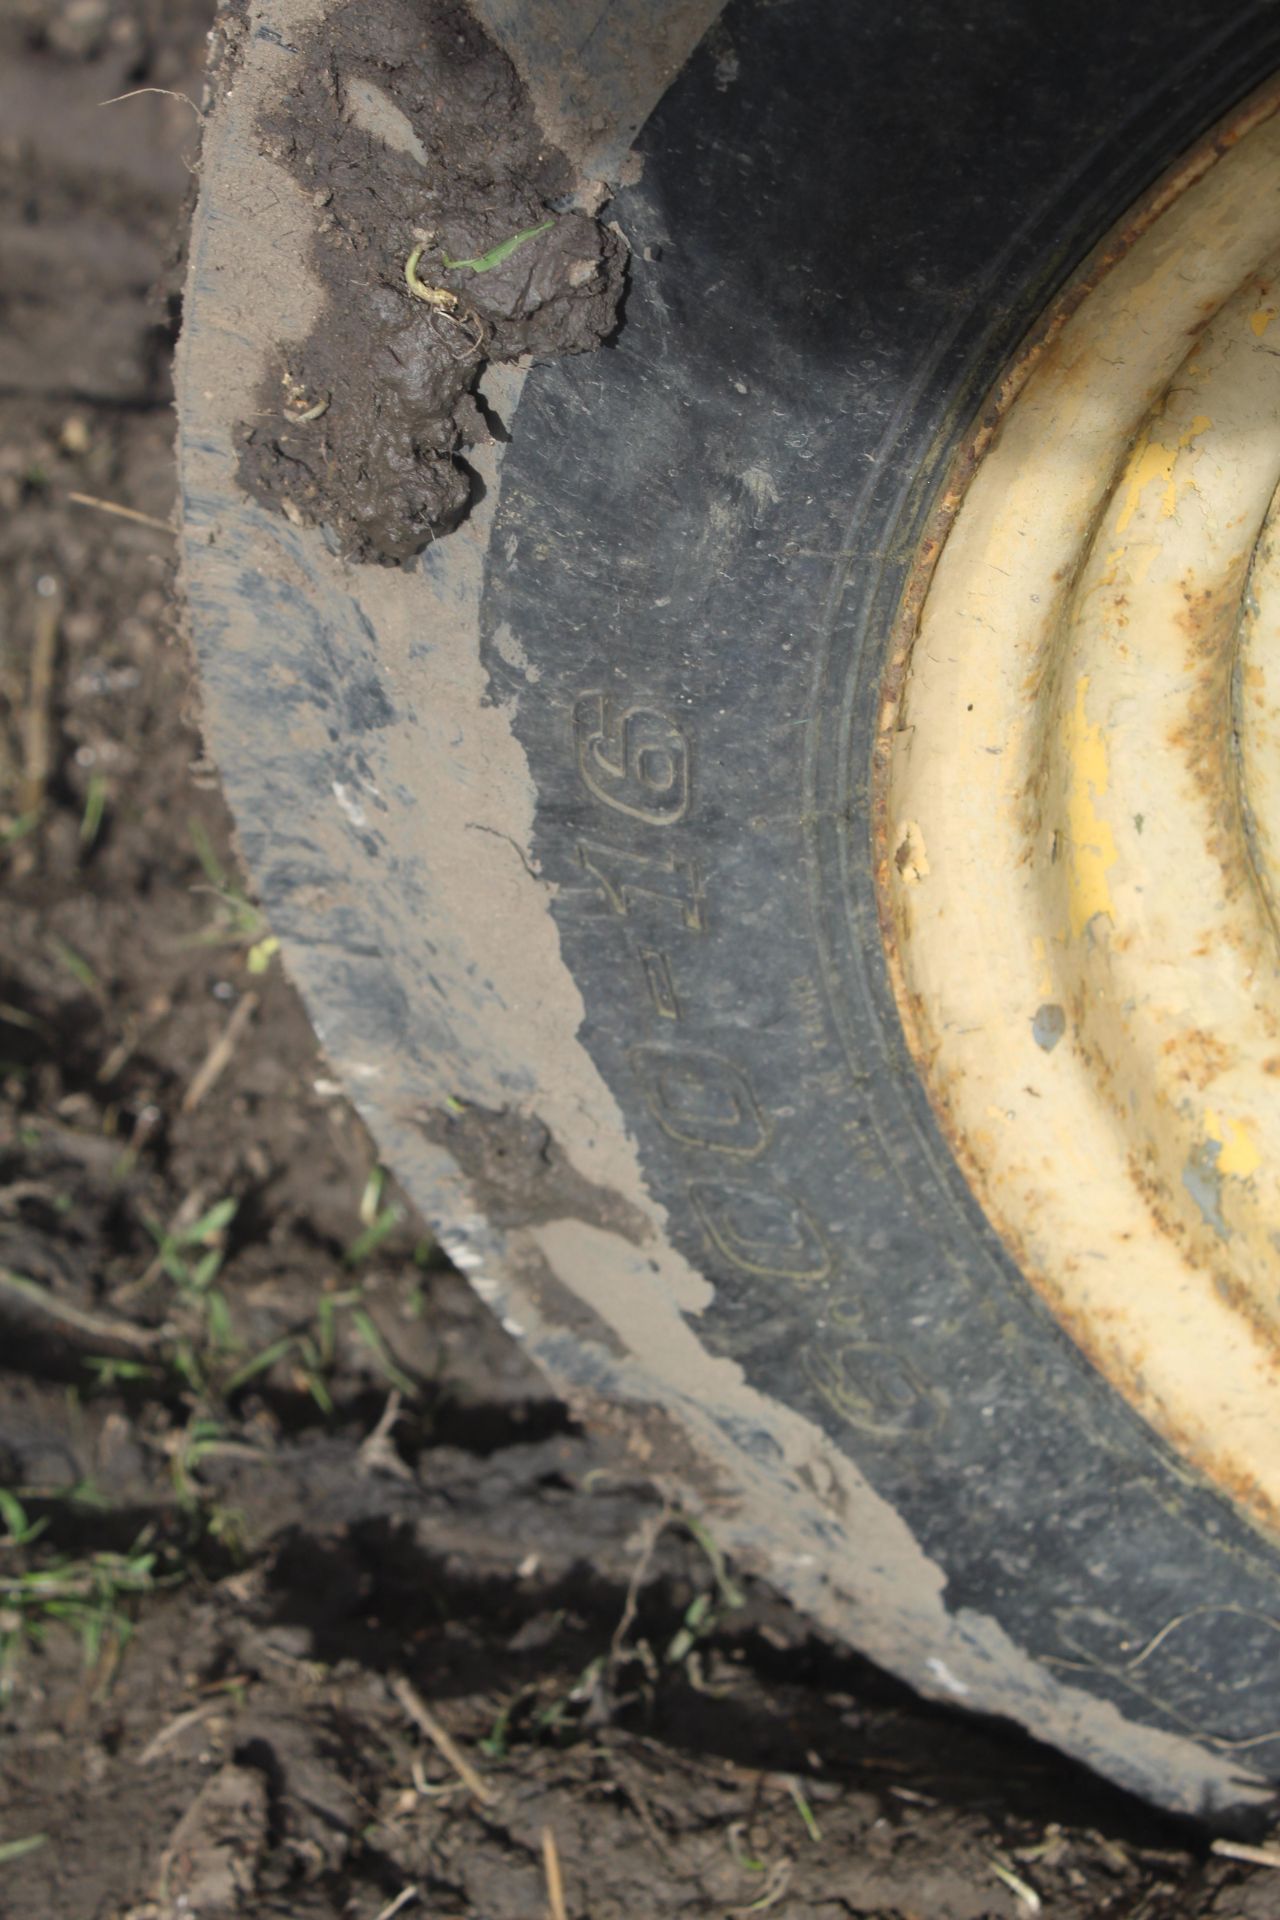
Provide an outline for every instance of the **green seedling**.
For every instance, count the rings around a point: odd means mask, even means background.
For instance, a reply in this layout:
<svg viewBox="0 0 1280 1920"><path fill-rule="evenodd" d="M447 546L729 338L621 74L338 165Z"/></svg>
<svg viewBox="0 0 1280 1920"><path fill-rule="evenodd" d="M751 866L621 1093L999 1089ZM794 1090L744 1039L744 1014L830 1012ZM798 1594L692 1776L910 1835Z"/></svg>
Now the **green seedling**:
<svg viewBox="0 0 1280 1920"><path fill-rule="evenodd" d="M87 960L66 942L55 935L49 935L50 950L72 975L80 986L94 998L100 998L102 994L101 982Z"/></svg>
<svg viewBox="0 0 1280 1920"><path fill-rule="evenodd" d="M358 1208L358 1216L362 1225L366 1227L373 1223L378 1215L387 1180L386 1170L380 1165L374 1164L368 1175L361 1196Z"/></svg>
<svg viewBox="0 0 1280 1920"><path fill-rule="evenodd" d="M304 1333L291 1334L273 1343L237 1372L223 1390L229 1393L292 1354L296 1356L297 1369L311 1397L324 1417L329 1419L335 1411L335 1404L325 1381L325 1375L332 1367L334 1355L334 1334L332 1309L323 1298L317 1314L319 1341Z"/></svg>
<svg viewBox="0 0 1280 1920"><path fill-rule="evenodd" d="M268 935L256 941L249 949L246 957L247 971L254 976L266 973L272 959L279 950L280 942L277 936Z"/></svg>
<svg viewBox="0 0 1280 1920"><path fill-rule="evenodd" d="M188 818L188 831L195 851L206 879L215 892L225 892L230 886L230 878L221 864L202 824L192 816Z"/></svg>
<svg viewBox="0 0 1280 1920"><path fill-rule="evenodd" d="M0 1865L6 1865L48 1844L48 1835L41 1832L5 1842L0 1842Z"/></svg>
<svg viewBox="0 0 1280 1920"><path fill-rule="evenodd" d="M520 1706L536 1690L531 1686L525 1685L500 1707L488 1734L480 1738L476 1743L479 1750L489 1759L498 1762L505 1760L510 1752L510 1737L512 1721Z"/></svg>
<svg viewBox="0 0 1280 1920"><path fill-rule="evenodd" d="M79 834L81 846L86 852L92 848L98 837L105 811L107 792L107 784L104 776L96 772L90 776Z"/></svg>
<svg viewBox="0 0 1280 1920"><path fill-rule="evenodd" d="M287 1333L246 1358L221 1384L221 1392L228 1397L285 1362L293 1362L313 1400L327 1418L336 1410L327 1382L337 1360L339 1315L348 1314L350 1332L367 1349L385 1379L406 1397L413 1398L418 1390L413 1380L398 1368L364 1302L361 1284L319 1294L311 1327ZM357 1212L362 1229L343 1253L343 1265L349 1269L359 1266L377 1250L405 1216L400 1203L382 1204L388 1177L385 1169L375 1165L366 1181Z"/></svg>
<svg viewBox="0 0 1280 1920"><path fill-rule="evenodd" d="M11 845L25 838L38 826L41 816L39 809L26 812L4 823L0 828L0 845Z"/></svg>
<svg viewBox="0 0 1280 1920"><path fill-rule="evenodd" d="M300 1343L303 1379L312 1398L322 1414L328 1419L335 1414L335 1404L324 1379L314 1345L308 1338Z"/></svg>
<svg viewBox="0 0 1280 1920"><path fill-rule="evenodd" d="M334 1414L335 1404L322 1376L332 1361L324 1356L314 1340L305 1334L290 1334L276 1340L237 1368L222 1384L222 1394L229 1397L291 1356L296 1356L298 1369L310 1395L326 1419Z"/></svg>
<svg viewBox="0 0 1280 1920"><path fill-rule="evenodd" d="M252 951L259 949L267 935L262 915L221 864L201 823L192 817L188 822L188 831L207 884L206 890L216 898L220 908L215 923L195 938L195 945L226 945L247 946Z"/></svg>
<svg viewBox="0 0 1280 1920"><path fill-rule="evenodd" d="M599 1691L607 1664L607 1656L601 1655L588 1662L569 1691L533 1715L531 1724L539 1735L555 1734L569 1715L571 1708L585 1706L593 1700Z"/></svg>
<svg viewBox="0 0 1280 1920"><path fill-rule="evenodd" d="M27 1545L39 1537L47 1528L47 1520L30 1521L18 1496L10 1490L0 1488L0 1520L4 1521L5 1535L0 1537L0 1550Z"/></svg>
<svg viewBox="0 0 1280 1920"><path fill-rule="evenodd" d="M243 1561L247 1555L248 1541L248 1523L241 1509L228 1507L216 1502L206 1512L204 1526L205 1534L220 1546L233 1560Z"/></svg>
<svg viewBox="0 0 1280 1920"><path fill-rule="evenodd" d="M358 1289L352 1289L340 1294L322 1294L318 1300L316 1312L317 1339L315 1364L327 1371L332 1367L336 1353L336 1315L339 1307L350 1304L360 1297Z"/></svg>
<svg viewBox="0 0 1280 1920"><path fill-rule="evenodd" d="M671 1640L665 1655L666 1662L671 1665L680 1665L687 1659L699 1640L714 1623L714 1601L710 1592L701 1592L695 1596L686 1609L681 1625Z"/></svg>
<svg viewBox="0 0 1280 1920"><path fill-rule="evenodd" d="M814 1844L821 1844L821 1831L812 1808L797 1780L788 1777L787 1786L810 1840Z"/></svg>
<svg viewBox="0 0 1280 1920"><path fill-rule="evenodd" d="M416 271L425 248L420 244L412 251L405 264L405 280L410 292L416 297L437 310L448 312L458 305L458 296L449 290L422 281Z"/></svg>
<svg viewBox="0 0 1280 1920"><path fill-rule="evenodd" d="M60 1623L72 1626L80 1638L85 1667L94 1668L108 1643L122 1648L133 1628L123 1609L124 1601L156 1590L156 1557L140 1540L129 1554L101 1552L80 1559L60 1558L42 1567L7 1576L0 1574L0 1696L12 1691L18 1664L26 1647L39 1645L50 1625Z"/></svg>
<svg viewBox="0 0 1280 1920"><path fill-rule="evenodd" d="M688 1660L698 1642L712 1632L726 1613L738 1610L745 1605L745 1597L730 1576L721 1548L705 1527L689 1514L681 1513L671 1517L683 1526L701 1550L709 1565L715 1591L696 1594L687 1608L680 1625L665 1653L666 1664L677 1665Z"/></svg>
<svg viewBox="0 0 1280 1920"><path fill-rule="evenodd" d="M352 1326L356 1336L371 1354L379 1370L393 1387L407 1398L412 1398L416 1391L414 1382L395 1365L368 1311L361 1306L352 1310Z"/></svg>
<svg viewBox="0 0 1280 1920"><path fill-rule="evenodd" d="M346 1250L343 1256L343 1266L354 1268L372 1256L394 1230L404 1217L404 1210L398 1203L392 1202L359 1234Z"/></svg>
<svg viewBox="0 0 1280 1920"><path fill-rule="evenodd" d="M746 1603L745 1595L730 1578L722 1551L705 1526L690 1515L682 1513L676 1516L707 1558L723 1606L730 1611L740 1610Z"/></svg>
<svg viewBox="0 0 1280 1920"><path fill-rule="evenodd" d="M152 1219L145 1222L155 1241L162 1270L184 1293L206 1295L221 1269L225 1256L222 1236L237 1212L238 1201L228 1198L218 1202L192 1224L168 1229ZM188 1257L197 1252L199 1258Z"/></svg>
<svg viewBox="0 0 1280 1920"><path fill-rule="evenodd" d="M217 1421L196 1418L191 1420L180 1436L172 1457L171 1477L179 1503L188 1508L198 1504L201 1492L194 1478L201 1462L224 1438L224 1429Z"/></svg>
<svg viewBox="0 0 1280 1920"><path fill-rule="evenodd" d="M370 1257L385 1241L404 1217L404 1209L396 1201L382 1207L382 1199L387 1179L386 1169L376 1165L370 1172L361 1197L359 1215L363 1230L343 1253L343 1264L350 1269L357 1266Z"/></svg>
<svg viewBox="0 0 1280 1920"><path fill-rule="evenodd" d="M40 1033L46 1031L41 1022L23 1010L8 1003L0 1003L0 1021L22 1030ZM39 1144L39 1136L35 1135L34 1144Z"/></svg>
<svg viewBox="0 0 1280 1920"><path fill-rule="evenodd" d="M152 1380L159 1377L159 1370L145 1363L105 1355L87 1357L83 1364L93 1377L96 1385L105 1391L131 1381Z"/></svg>
<svg viewBox="0 0 1280 1920"><path fill-rule="evenodd" d="M749 1832L749 1824L746 1820L729 1823L726 1833L728 1848L735 1865L742 1871L754 1874L767 1872L769 1863L764 1859L747 1852L743 1844L743 1836Z"/></svg>
<svg viewBox="0 0 1280 1920"><path fill-rule="evenodd" d="M479 257L460 259L451 259L444 255L441 262L447 271L469 270L477 274L487 273L500 266L529 240L554 226L554 220L548 219L522 230L501 242Z"/></svg>
<svg viewBox="0 0 1280 1920"><path fill-rule="evenodd" d="M17 1490L22 1498L37 1498L47 1503L56 1503L99 1511L108 1511L111 1503L90 1478L85 1478L68 1487L54 1487L24 1486Z"/></svg>
<svg viewBox="0 0 1280 1920"><path fill-rule="evenodd" d="M222 1384L222 1391L228 1398L256 1378L268 1372L297 1349L299 1344L298 1336L287 1335L272 1343L238 1367Z"/></svg>
<svg viewBox="0 0 1280 1920"><path fill-rule="evenodd" d="M174 1346L169 1356L173 1369L195 1396L203 1396L208 1385L198 1355L189 1341L179 1340Z"/></svg>
<svg viewBox="0 0 1280 1920"><path fill-rule="evenodd" d="M224 1232L236 1215L238 1202L229 1198L217 1202L192 1224L166 1227L154 1219L143 1217L148 1230L156 1242L159 1266L200 1320L203 1335L199 1341L179 1337L166 1355L171 1366L197 1395L203 1395L207 1385L201 1354L205 1346L229 1354L237 1345L226 1297L215 1284L225 1259Z"/></svg>

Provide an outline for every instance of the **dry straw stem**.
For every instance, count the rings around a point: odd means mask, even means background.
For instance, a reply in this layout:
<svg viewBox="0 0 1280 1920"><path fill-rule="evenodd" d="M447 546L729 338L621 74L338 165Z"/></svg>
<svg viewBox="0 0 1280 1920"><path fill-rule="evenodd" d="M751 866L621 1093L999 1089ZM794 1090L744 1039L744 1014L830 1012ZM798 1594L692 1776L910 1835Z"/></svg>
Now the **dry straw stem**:
<svg viewBox="0 0 1280 1920"><path fill-rule="evenodd" d="M178 1714L161 1729L135 1758L135 1764L141 1767L149 1766L167 1750L184 1732L220 1711L225 1710L225 1701L215 1698Z"/></svg>
<svg viewBox="0 0 1280 1920"><path fill-rule="evenodd" d="M187 1089L181 1105L181 1112L185 1115L192 1113L214 1086L231 1061L237 1046L259 1003L257 993L245 992L231 1015L222 1033L215 1041Z"/></svg>
<svg viewBox="0 0 1280 1920"><path fill-rule="evenodd" d="M0 1290L23 1300L27 1305L51 1319L88 1336L98 1343L113 1343L138 1352L151 1352L168 1338L168 1329L140 1328L128 1322L92 1313L55 1298L41 1285L0 1266Z"/></svg>
<svg viewBox="0 0 1280 1920"><path fill-rule="evenodd" d="M61 596L55 592L39 600L36 605L28 693L22 723L24 762L21 810L24 815L37 815L42 811L48 781L53 765L53 729L52 710L61 605Z"/></svg>
<svg viewBox="0 0 1280 1920"><path fill-rule="evenodd" d="M562 1873L557 1843L553 1829L546 1825L542 1831L542 1849L550 1920L567 1920Z"/></svg>
<svg viewBox="0 0 1280 1920"><path fill-rule="evenodd" d="M991 1870L1014 1895L1022 1906L1030 1913L1038 1915L1042 1909L1042 1903L1036 1890L1009 1868L993 1859L990 1863Z"/></svg>
<svg viewBox="0 0 1280 1920"><path fill-rule="evenodd" d="M120 96L113 96L98 104L102 106L116 104L133 99L146 94L156 94L181 101L189 107L202 127L205 125L205 116L193 100L184 93L170 89L154 86L142 86L128 91Z"/></svg>
<svg viewBox="0 0 1280 1920"><path fill-rule="evenodd" d="M1210 1850L1216 1855L1249 1864L1280 1870L1280 1846L1258 1846L1222 1839L1214 1839Z"/></svg>
<svg viewBox="0 0 1280 1920"><path fill-rule="evenodd" d="M380 1910L374 1920L391 1920L413 1901L420 1897L420 1889L415 1885L408 1885L404 1889Z"/></svg>
<svg viewBox="0 0 1280 1920"><path fill-rule="evenodd" d="M665 1496L660 1511L650 1517L642 1536L639 1550L630 1578L622 1612L611 1640L610 1657L614 1663L620 1660L626 1649L627 1639L636 1617L640 1591L650 1569L658 1543L673 1516L673 1508Z"/></svg>
<svg viewBox="0 0 1280 1920"><path fill-rule="evenodd" d="M494 1790L480 1775L405 1676L397 1674L392 1676L390 1682L392 1693L412 1721L429 1740L475 1798L483 1804L492 1806L498 1797Z"/></svg>
<svg viewBox="0 0 1280 1920"><path fill-rule="evenodd" d="M66 496L69 502L98 510L159 531L172 538L176 536L176 530L169 522L121 504L77 491L69 491Z"/></svg>

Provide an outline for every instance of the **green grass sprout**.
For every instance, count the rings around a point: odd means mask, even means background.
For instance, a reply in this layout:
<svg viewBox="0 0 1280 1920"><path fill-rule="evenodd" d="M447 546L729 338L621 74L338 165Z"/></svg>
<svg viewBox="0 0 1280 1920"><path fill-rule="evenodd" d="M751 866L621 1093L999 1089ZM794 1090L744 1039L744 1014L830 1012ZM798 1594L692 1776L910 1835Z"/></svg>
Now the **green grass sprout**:
<svg viewBox="0 0 1280 1920"><path fill-rule="evenodd" d="M81 987L94 998L101 998L102 990L100 981L87 960L65 941L55 935L49 935L49 944L51 951L73 976Z"/></svg>
<svg viewBox="0 0 1280 1920"><path fill-rule="evenodd" d="M444 255L441 262L448 271L469 270L477 274L489 272L500 266L530 239L554 226L554 219L548 219L523 230L496 245L481 256L462 259L452 259Z"/></svg>
<svg viewBox="0 0 1280 1920"><path fill-rule="evenodd" d="M79 833L81 846L86 851L90 850L96 842L105 812L107 793L106 779L101 773L97 772L90 775Z"/></svg>
<svg viewBox="0 0 1280 1920"><path fill-rule="evenodd" d="M0 1865L8 1864L48 1844L49 1835L42 1833L37 1833L5 1842L0 1842Z"/></svg>

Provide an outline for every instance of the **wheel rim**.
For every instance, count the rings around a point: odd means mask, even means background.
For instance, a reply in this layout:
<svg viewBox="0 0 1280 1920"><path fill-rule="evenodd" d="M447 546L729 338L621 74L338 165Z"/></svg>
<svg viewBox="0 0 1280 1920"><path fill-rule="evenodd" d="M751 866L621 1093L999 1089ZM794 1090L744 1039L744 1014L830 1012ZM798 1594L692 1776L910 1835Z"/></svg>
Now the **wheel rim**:
<svg viewBox="0 0 1280 1920"><path fill-rule="evenodd" d="M1141 1413L1261 1522L1280 1516L1280 1463L1273 1442L1280 1375L1280 547L1275 500L1280 476L1280 130L1274 90L1245 109L1153 196L1065 299L997 397L917 565L882 715L880 888L890 961L907 1036L940 1121L985 1209L1063 1325Z"/></svg>

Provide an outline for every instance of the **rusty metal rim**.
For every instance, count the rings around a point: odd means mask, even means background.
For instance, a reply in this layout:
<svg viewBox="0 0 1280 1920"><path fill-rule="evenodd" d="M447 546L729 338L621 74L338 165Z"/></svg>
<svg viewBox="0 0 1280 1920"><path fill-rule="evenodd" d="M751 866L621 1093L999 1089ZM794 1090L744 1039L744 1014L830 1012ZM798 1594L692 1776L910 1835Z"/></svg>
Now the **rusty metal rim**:
<svg viewBox="0 0 1280 1920"><path fill-rule="evenodd" d="M1272 80L1162 179L1067 288L996 387L950 472L903 595L885 677L875 760L874 848L886 955L908 1042L948 1139L993 1224L1067 1329L1134 1406L1255 1519L1273 1527L1280 1512L1280 1475L1266 1445L1277 1385L1277 1325L1262 1276L1275 1265L1271 1199L1253 1133L1207 1104L1228 1068L1205 1039L1187 1099L1125 1055L1116 1008L1136 991L1123 955L1151 940L1112 913L1073 912L1061 875L1079 868L1081 848L1045 747L1055 724L1075 733L1076 774L1082 746L1105 757L1076 782L1094 833L1105 810L1111 723L1143 683L1100 689L1096 668L1116 663L1120 586L1104 580L1108 607L1090 642L1095 670L1063 685L1079 640L1082 570L1122 564L1096 547L1109 522L1157 547L1184 508L1142 501L1142 455L1101 475L1067 560L1042 584L1057 597L1052 639L1005 660L1006 692L1037 701L1020 745L1017 701L959 700L964 674L990 674L996 645L962 629L993 580L991 542L1008 536L1019 423L1064 405L1068 377L1088 380L1090 329L1123 318L1126 288L1136 303L1129 325L1142 325L1140 291L1180 233L1183 244L1229 180L1273 163L1280 84ZM1201 700L1200 788L1211 757L1253 877L1243 891L1266 918L1274 960L1272 889L1256 857L1280 812L1265 786L1270 708L1263 696L1272 544L1255 529L1196 641L1215 675L1213 701ZM981 939L956 940L987 913L1001 943L1044 948L1044 994L1029 1007L997 1006L1000 978L967 988L962 976L990 964ZM1149 477L1200 459L1197 433L1180 449L1158 438L1171 384L1190 361L1171 333L1158 390L1136 397L1131 427L1146 422ZM1123 1109L1139 1115L1114 1174L1113 1202L1131 1221L1117 1241L1089 1246L1091 1215L1106 1214L1105 1176L1080 1151L1082 1129L1109 1132ZM1055 1053L1091 1085L1092 1105L1067 1102L1065 1133L1013 1097L1015 1086L1054 1109L1054 1087L1029 1084ZM959 842L995 828L1006 872L974 871ZM985 705L1006 731L975 745L956 718ZM1141 881L1120 864L1132 921L1150 921ZM986 777L1006 747L1020 770L1001 783ZM1231 712L1239 719L1246 799L1231 744ZM1223 314L1232 288L1216 287L1208 328ZM1263 511L1269 504L1278 463L1266 452ZM1176 701L1186 647L1164 684ZM1150 1267L1145 1299L1134 1305L1135 1274ZM1073 491L1048 462L1046 490ZM1187 1391L1191 1371L1213 1378L1209 1391ZM1239 970L1246 989L1259 961L1245 953ZM993 1142L990 1117L1020 1145ZM1188 1124L1200 1131L1177 1173ZM1273 249L1280 237L1260 216L1259 234ZM1280 1039L1253 1060L1280 1059ZM1148 616L1168 636L1167 609ZM1035 879L1010 884L1011 865ZM956 658L938 667L939 643ZM1221 352L1244 365L1235 342Z"/></svg>

